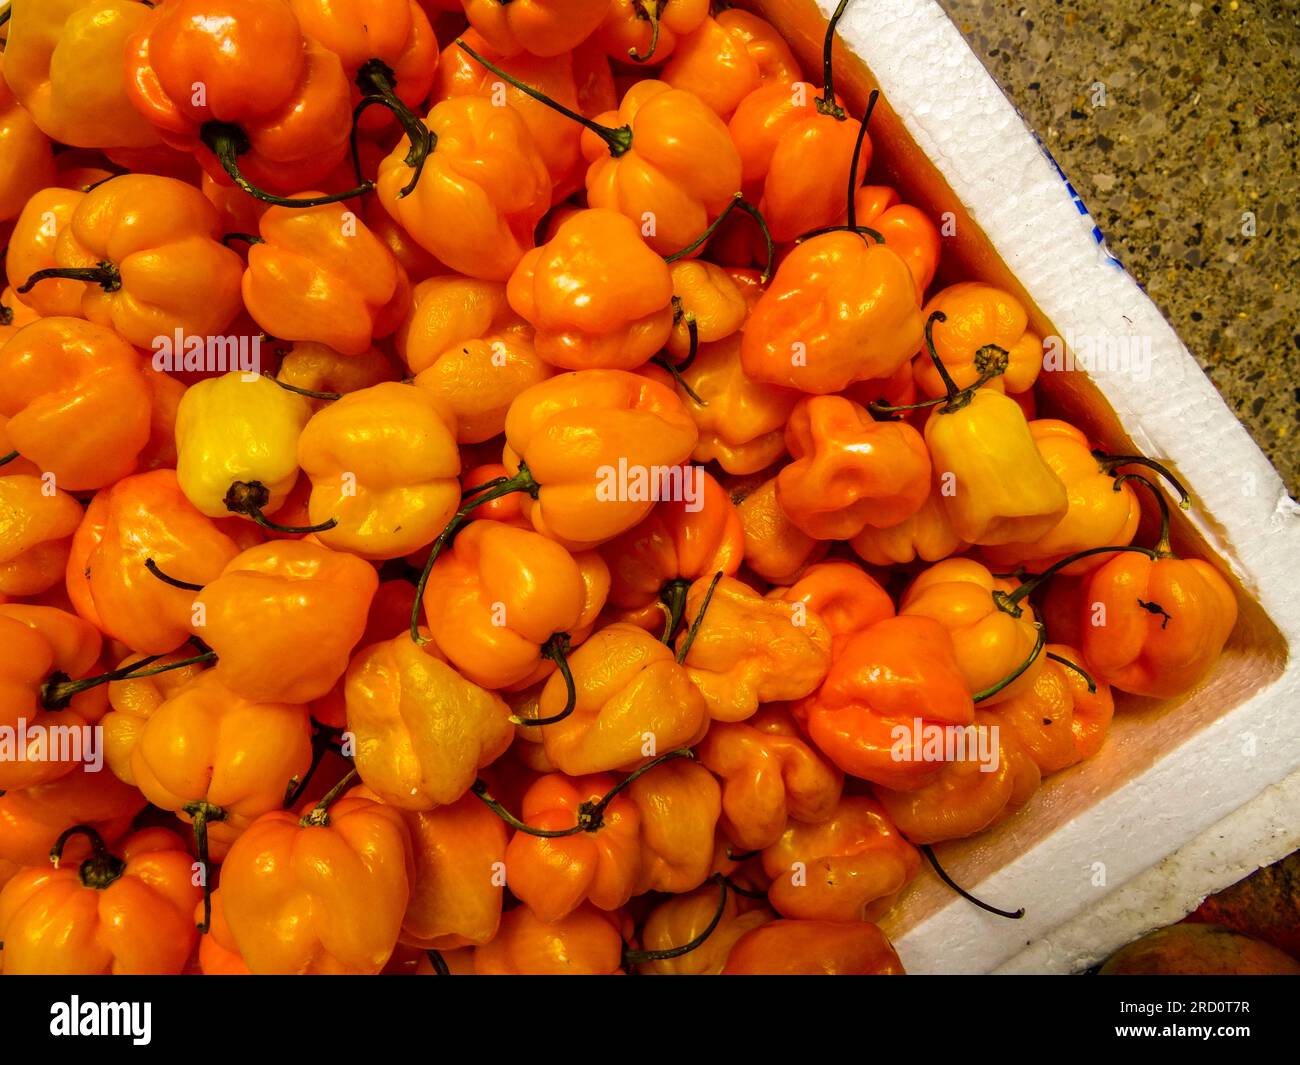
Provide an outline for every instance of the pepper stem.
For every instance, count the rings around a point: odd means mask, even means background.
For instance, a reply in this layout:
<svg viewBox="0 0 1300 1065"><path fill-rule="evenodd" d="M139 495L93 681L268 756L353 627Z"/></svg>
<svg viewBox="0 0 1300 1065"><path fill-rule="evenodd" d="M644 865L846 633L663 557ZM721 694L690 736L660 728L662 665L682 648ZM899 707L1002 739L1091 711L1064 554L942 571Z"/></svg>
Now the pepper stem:
<svg viewBox="0 0 1300 1065"><path fill-rule="evenodd" d="M485 68L530 97L578 123L603 139L612 157L618 158L632 148L632 130L630 125L613 128L602 125L559 103L546 95L509 74L480 55L458 37L456 45Z"/></svg>
<svg viewBox="0 0 1300 1065"><path fill-rule="evenodd" d="M197 927L201 934L205 934L209 931L211 919L211 891L209 869L208 824L225 821L227 812L220 807L201 800L185 804L181 809L191 817L198 860L202 868L203 878L203 918Z"/></svg>
<svg viewBox="0 0 1300 1065"><path fill-rule="evenodd" d="M670 264L687 257L703 246L713 235L721 224L734 209L738 208L751 216L758 224L764 236L767 250L767 261L760 280L765 283L771 278L774 267L775 244L764 218L757 208L744 199L742 193L736 191L727 205L696 239L686 246L676 252L664 257L665 262Z"/></svg>
<svg viewBox="0 0 1300 1065"><path fill-rule="evenodd" d="M679 664L684 664L701 626L715 590L724 573L718 570L712 579L701 603L700 608L689 629L676 655L676 659Z"/></svg>
<svg viewBox="0 0 1300 1065"><path fill-rule="evenodd" d="M283 381L270 374L264 374L268 379L282 389L291 393L313 399L327 401L336 401L342 398L342 394L334 392L315 391L299 387Z"/></svg>
<svg viewBox="0 0 1300 1065"><path fill-rule="evenodd" d="M503 479L495 479L491 486L462 505L449 521L432 545L429 556L417 584L410 620L410 635L413 642L422 646L430 640L419 633L419 617L424 593L433 565L462 524L469 518L475 508L512 493L524 492L536 500L541 486L533 477L526 464L521 460L517 473L511 477Z"/></svg>
<svg viewBox="0 0 1300 1065"><path fill-rule="evenodd" d="M300 827L328 827L330 823L329 814L329 808L352 783L358 777L358 770L354 767L327 792L299 822Z"/></svg>
<svg viewBox="0 0 1300 1065"><path fill-rule="evenodd" d="M844 109L835 102L832 56L834 39L837 25L848 5L849 0L841 0L828 23L823 45L823 94L816 102L816 108L818 112L842 121L847 117Z"/></svg>
<svg viewBox="0 0 1300 1065"><path fill-rule="evenodd" d="M0 457L0 468L16 460L19 456L19 450L14 450Z"/></svg>
<svg viewBox="0 0 1300 1065"><path fill-rule="evenodd" d="M964 899L982 909L995 915L1014 920L1022 919L1025 915L1025 908L1021 907L1015 911L1010 911L1001 909L984 902L957 884L945 871L938 861L930 845L921 845L919 848L943 883Z"/></svg>
<svg viewBox="0 0 1300 1065"><path fill-rule="evenodd" d="M18 294L26 294L40 281L53 278L66 279L98 284L105 292L115 292L120 290L122 282L119 270L112 262L105 260L93 267L83 268L48 268L33 273L24 284L15 290Z"/></svg>
<svg viewBox="0 0 1300 1065"><path fill-rule="evenodd" d="M847 218L848 230L857 231L856 214L856 206L857 174L862 146L865 139L868 124L880 94L878 89L872 89L865 112L856 138L851 160L850 174L848 180L847 207ZM876 234L882 244L883 238Z"/></svg>
<svg viewBox="0 0 1300 1065"><path fill-rule="evenodd" d="M659 19L660 7L658 0L639 0L638 6L639 10L637 17L647 19L651 25L651 38L648 50L644 55L640 54L635 46L628 49L628 55L634 62L643 63L648 62L656 52L660 36L660 23Z"/></svg>
<svg viewBox="0 0 1300 1065"><path fill-rule="evenodd" d="M280 524L266 517L262 510L270 501L270 492L261 481L234 481L222 501L229 512L246 516L263 528L287 534L309 534L330 530L338 524L337 519L333 518L319 524L304 526L292 526Z"/></svg>
<svg viewBox="0 0 1300 1065"><path fill-rule="evenodd" d="M1038 658L1044 647L1046 639L1046 627L1039 623L1033 623L1036 631L1036 640L1034 646L1026 659L1009 674L993 685L973 695L973 702L978 703L985 701L1004 690L1022 676L1033 664Z"/></svg>
<svg viewBox="0 0 1300 1065"><path fill-rule="evenodd" d="M254 198L272 205L296 209L310 208L343 201L372 191L375 183L365 180L355 188L339 193L309 198L288 198L272 194L253 185L240 171L238 157L251 149L251 144L246 133L235 124L210 121L200 129L200 140L214 154L226 173L239 188Z"/></svg>
<svg viewBox="0 0 1300 1065"><path fill-rule="evenodd" d="M1190 506L1190 496L1187 490L1179 480L1166 466L1159 462L1141 455L1111 455L1099 450L1095 450L1091 453L1098 459L1100 468L1109 473L1119 467L1127 465L1141 465L1156 471L1173 487L1180 497L1179 507L1187 510ZM1118 484L1123 478L1116 478L1117 482L1115 490L1119 490Z"/></svg>
<svg viewBox="0 0 1300 1065"><path fill-rule="evenodd" d="M1084 679L1090 694L1095 694L1097 690L1096 682L1091 675L1076 663L1065 657L1049 651L1045 654L1047 658L1058 663L1063 667L1075 673Z"/></svg>
<svg viewBox="0 0 1300 1065"><path fill-rule="evenodd" d="M513 725L529 727L539 727L558 723L572 714L576 706L576 687L567 658L570 647L570 637L568 633L560 632L552 635L541 648L542 655L554 662L564 681L566 688L566 704L559 713L545 718L523 718L513 714L508 718Z"/></svg>
<svg viewBox="0 0 1300 1065"><path fill-rule="evenodd" d="M1137 474L1126 474L1116 478L1117 487L1125 482L1132 480L1140 483L1146 486L1154 496L1161 514L1161 523L1159 539L1154 549L1156 558L1169 558L1176 557L1172 549L1170 538L1170 510L1164 495L1156 484L1144 476Z"/></svg>
<svg viewBox="0 0 1300 1065"><path fill-rule="evenodd" d="M168 585L182 590L195 591L201 591L205 585L180 580L165 573L152 558L147 558L144 564L147 571L157 579Z"/></svg>
<svg viewBox="0 0 1300 1065"><path fill-rule="evenodd" d="M1017 618L1023 613L1019 604L1039 586L1075 561L1101 554L1128 552L1141 553L1150 558L1159 557L1154 550L1134 545L1118 545L1090 548L1065 557L1046 569L1025 581L1009 594L996 589L991 595L998 608Z"/></svg>
<svg viewBox="0 0 1300 1065"><path fill-rule="evenodd" d="M436 975L445 976L450 975L450 970L440 951L433 949L426 950L426 955Z"/></svg>
<svg viewBox="0 0 1300 1065"><path fill-rule="evenodd" d="M657 950L632 950L625 947L623 953L623 963L625 968L636 964L677 958L692 952L704 944L718 927L725 912L728 896L729 881L720 873L714 873L709 879L717 883L720 890L719 902L716 910L708 925L701 932L686 943L676 947Z"/></svg>
<svg viewBox="0 0 1300 1065"><path fill-rule="evenodd" d="M89 824L78 824L68 828L58 836L50 851L50 860L54 867L59 869L65 845L75 835L83 835L89 840L92 853L79 867L79 879L85 887L102 890L121 877L126 870L126 862L111 853L99 833Z"/></svg>
<svg viewBox="0 0 1300 1065"><path fill-rule="evenodd" d="M659 600L666 610L666 622L661 642L671 646L672 638L676 633L684 614L690 582L682 577L666 583L660 590Z"/></svg>
<svg viewBox="0 0 1300 1065"><path fill-rule="evenodd" d="M374 58L362 65L355 81L364 96L354 110L351 137L352 156L359 180L361 180L357 135L358 129L357 122L364 111L372 106L382 106L393 114L405 132L410 146L404 161L413 171L411 180L398 194L397 199L406 198L417 185L428 157L436 149L437 137L395 93L396 77L394 71L381 60Z"/></svg>
<svg viewBox="0 0 1300 1065"><path fill-rule="evenodd" d="M55 673L41 686L41 704L47 710L57 710L67 706L71 699L83 691L105 684L126 679L132 679L159 674L202 662L216 660L215 652L207 651L202 654L165 665L146 668L159 659L161 655L148 656L129 666L113 670L96 676L73 680L60 673Z"/></svg>

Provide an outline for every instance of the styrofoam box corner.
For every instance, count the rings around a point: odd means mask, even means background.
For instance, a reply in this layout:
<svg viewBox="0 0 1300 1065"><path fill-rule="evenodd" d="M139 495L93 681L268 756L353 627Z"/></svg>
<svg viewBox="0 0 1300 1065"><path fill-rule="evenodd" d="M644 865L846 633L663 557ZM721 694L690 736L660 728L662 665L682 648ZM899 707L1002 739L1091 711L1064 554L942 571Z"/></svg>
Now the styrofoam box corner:
<svg viewBox="0 0 1300 1065"><path fill-rule="evenodd" d="M864 61L915 144L927 155L1043 314L1067 337L1133 335L1150 338L1151 372L1093 376L1127 433L1145 453L1167 457L1189 481L1197 504L1192 521L1291 646L1300 635L1300 596L1293 578L1300 555L1300 509L1178 337L1129 274L1108 254L1073 190L935 0L874 0L851 5L840 23L841 42ZM1077 971L1133 938L1194 908L1203 897L1300 845L1300 715L1296 706L1300 667L1289 653L1283 672L1228 713L979 885L981 894L1025 905L1025 921L1007 922L955 900L904 933L895 944L910 972ZM1087 872L1099 852L1111 856L1100 885ZM1253 737L1254 757L1240 757L1242 737ZM815 0L828 17L834 0Z"/></svg>

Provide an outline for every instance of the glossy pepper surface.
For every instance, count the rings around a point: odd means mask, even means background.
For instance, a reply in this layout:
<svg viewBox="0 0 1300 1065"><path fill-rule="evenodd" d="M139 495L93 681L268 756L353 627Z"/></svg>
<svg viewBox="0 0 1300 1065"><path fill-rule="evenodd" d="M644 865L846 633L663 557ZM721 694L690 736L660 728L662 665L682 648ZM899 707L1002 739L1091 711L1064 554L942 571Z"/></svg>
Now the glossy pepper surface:
<svg viewBox="0 0 1300 1065"><path fill-rule="evenodd" d="M355 762L363 782L387 804L410 810L426 810L456 802L473 784L479 768L492 762L508 748L514 736L509 709L500 696L465 679L439 654L435 644L417 645L404 633L364 649L353 658L345 685L348 727L356 738Z"/></svg>
<svg viewBox="0 0 1300 1065"><path fill-rule="evenodd" d="M904 971L900 960L878 926L867 921L850 924L804 920L777 920L751 930L734 945L723 970L723 975L902 975Z"/></svg>
<svg viewBox="0 0 1300 1065"><path fill-rule="evenodd" d="M0 399L0 414L8 419L5 429L12 447L42 470L53 475L57 486L68 491L104 487L131 472L150 435L151 397L145 378L145 364L132 348L110 329L73 318L44 318L24 328L0 349L0 376L6 383Z"/></svg>
<svg viewBox="0 0 1300 1065"><path fill-rule="evenodd" d="M375 974L381 970L396 945L410 896L410 841L398 810L365 798L348 796L323 809L320 805L302 817L291 811L274 811L258 819L239 839L222 865L222 898L226 921L236 946L252 973L310 973Z"/></svg>
<svg viewBox="0 0 1300 1065"><path fill-rule="evenodd" d="M699 947L683 955L644 962L637 968L641 975L717 975L722 971L731 949L740 938L753 929L774 919L766 908L754 908L734 892L728 895L721 919ZM647 918L641 933L643 948L652 951L667 951L693 941L703 934L713 921L718 909L718 888L710 883L694 892L667 897Z"/></svg>
<svg viewBox="0 0 1300 1065"><path fill-rule="evenodd" d="M238 554L196 598L196 608L202 606L204 624L195 626L196 632L219 655L214 671L228 687L249 699L304 703L325 694L345 671L351 650L363 633L370 603L379 582L374 569L361 559L306 541L285 540L258 545ZM259 633L256 642L248 639L250 629Z"/></svg>
<svg viewBox="0 0 1300 1065"><path fill-rule="evenodd" d="M37 191L55 183L54 157L49 140L26 110L18 103L4 74L4 60L0 57L0 222L11 221L19 215L27 199Z"/></svg>
<svg viewBox="0 0 1300 1065"><path fill-rule="evenodd" d="M456 448L454 418L448 407L430 392L407 384L387 381L347 395L323 408L307 422L298 441L298 462L313 484L307 513L313 525L334 519L338 524L317 534L324 545L368 558L380 559L402 556L432 542L453 515L460 503L460 457Z"/></svg>
<svg viewBox="0 0 1300 1065"><path fill-rule="evenodd" d="M11 879L0 894L0 935L4 936L3 970L6 975L180 975L197 937L191 917L200 892L191 884L191 859L178 836L164 829L148 829L133 835L111 853L96 833L92 837L94 852L82 861L27 868Z"/></svg>
<svg viewBox="0 0 1300 1065"><path fill-rule="evenodd" d="M551 241L525 254L509 279L507 293L512 308L534 326L536 353L551 365L566 369L634 369L647 361L667 342L672 326L672 278L667 265L643 240L637 224L614 210L596 207L576 213L561 223Z"/></svg>
<svg viewBox="0 0 1300 1065"><path fill-rule="evenodd" d="M976 364L977 353L988 345L995 345L1009 354L1006 371L988 383L987 388L1019 394L1032 386L1044 364L1043 340L1028 327L1028 317L1024 306L1011 294L986 283L966 281L949 286L936 293L926 305L923 313L927 318L937 309L945 314L946 320L934 326L933 335L935 347L948 372L959 388L971 387L980 377ZM931 360L922 357L914 363L916 383L925 398L945 395L945 384Z"/></svg>
<svg viewBox="0 0 1300 1065"><path fill-rule="evenodd" d="M15 473L0 477L0 594L8 596L30 596L43 592L58 582L71 550L73 536L82 520L82 509L74 498L36 475Z"/></svg>
<svg viewBox="0 0 1300 1065"><path fill-rule="evenodd" d="M740 9L726 9L702 21L698 27L680 40L662 73L663 79L676 87L696 94L724 119L729 118L743 100L762 84L791 82L801 77L799 66L786 42L770 23L756 15Z"/></svg>
<svg viewBox="0 0 1300 1065"><path fill-rule="evenodd" d="M477 975L612 975L621 973L624 936L630 932L630 922L617 913L608 913L584 904L556 922L543 921L525 904L504 914L497 937L474 951L474 970Z"/></svg>
<svg viewBox="0 0 1300 1065"><path fill-rule="evenodd" d="M930 460L922 436L904 422L876 422L865 408L841 396L814 396L802 398L792 411L785 432L786 447L794 461L783 467L777 477L777 500L786 514L801 530L818 539L849 539L867 526L888 527L906 519L920 508L930 491Z"/></svg>
<svg viewBox="0 0 1300 1065"><path fill-rule="evenodd" d="M675 758L659 764L630 783L625 793L640 813L640 857L636 893L655 891L676 894L693 890L703 884L709 875L713 864L717 823L721 810L721 787L709 769L692 760Z"/></svg>

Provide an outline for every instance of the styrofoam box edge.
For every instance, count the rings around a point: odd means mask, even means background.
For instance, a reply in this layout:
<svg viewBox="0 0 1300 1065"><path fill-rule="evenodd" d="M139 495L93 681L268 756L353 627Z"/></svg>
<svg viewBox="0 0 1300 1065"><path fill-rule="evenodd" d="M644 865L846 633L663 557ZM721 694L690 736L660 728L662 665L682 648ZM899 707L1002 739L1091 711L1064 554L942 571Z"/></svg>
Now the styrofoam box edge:
<svg viewBox="0 0 1300 1065"><path fill-rule="evenodd" d="M842 42L865 62L914 141L925 152L1041 310L1066 337L1149 337L1152 360L1150 374L1092 374L1095 382L1140 450L1169 459L1187 479L1198 505L1191 519L1291 644L1300 633L1300 597L1291 578L1300 549L1300 508L1156 307L1099 243L1066 182L935 0L874 0L850 7L839 25ZM1205 895L1230 883L1224 877L1267 860L1272 805L1258 802L1228 821L1213 864L1190 857L1178 864L1177 877L1141 874L1300 768L1300 714L1293 712L1300 674L1293 657L1281 677L980 885L981 894L1026 906L1026 920L1012 923L980 912L957 900L903 935L895 945L911 972L981 972L996 969L1070 972L1093 961L1096 953L1140 935L1159 920L1158 913L1188 912ZM1097 885L1097 862L1104 866L1105 885ZM816 0L827 17L834 0Z"/></svg>

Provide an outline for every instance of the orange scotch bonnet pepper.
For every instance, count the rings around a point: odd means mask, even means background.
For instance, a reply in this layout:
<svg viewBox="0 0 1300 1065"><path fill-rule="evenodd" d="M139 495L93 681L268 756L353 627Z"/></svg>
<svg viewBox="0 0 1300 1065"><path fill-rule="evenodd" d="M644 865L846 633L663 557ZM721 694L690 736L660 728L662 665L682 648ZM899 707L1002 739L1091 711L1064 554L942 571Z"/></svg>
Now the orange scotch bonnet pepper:
<svg viewBox="0 0 1300 1065"><path fill-rule="evenodd" d="M735 943L722 970L722 975L902 975L904 971L900 960L884 935L876 925L866 922L844 923L804 920L777 920L753 929Z"/></svg>
<svg viewBox="0 0 1300 1065"><path fill-rule="evenodd" d="M976 355L988 345L994 345L1008 354L1005 372L985 383L993 390L1019 394L1031 388L1044 364L1043 340L1028 327L1028 315L1022 304L1011 294L987 284L967 281L952 285L935 294L925 306L923 313L927 319L937 310L946 316L933 329L934 346L949 375L959 388L972 387L980 376ZM933 362L923 356L914 362L915 380L924 398L936 398L947 393L946 383Z"/></svg>
<svg viewBox="0 0 1300 1065"><path fill-rule="evenodd" d="M682 36L661 73L662 79L675 87L696 94L725 121L743 100L762 84L795 82L803 75L788 45L772 25L758 16L738 8L728 8L702 20L694 30Z"/></svg>
<svg viewBox="0 0 1300 1065"><path fill-rule="evenodd" d="M30 474L4 471L9 475L0 476L0 596L30 596L39 594L57 584L66 566L75 533L82 522L83 510L74 498L38 477Z"/></svg>

